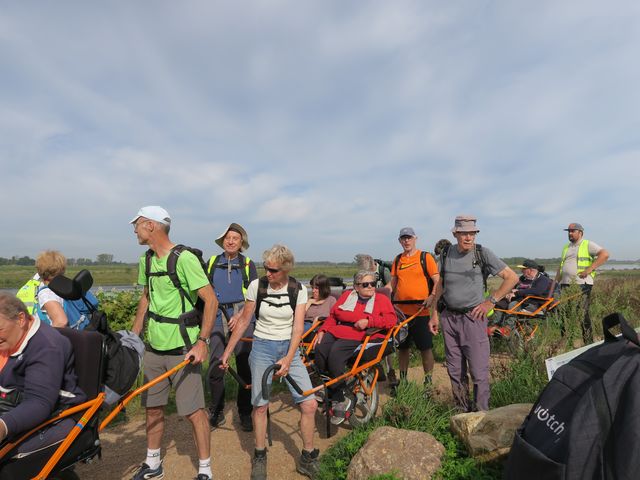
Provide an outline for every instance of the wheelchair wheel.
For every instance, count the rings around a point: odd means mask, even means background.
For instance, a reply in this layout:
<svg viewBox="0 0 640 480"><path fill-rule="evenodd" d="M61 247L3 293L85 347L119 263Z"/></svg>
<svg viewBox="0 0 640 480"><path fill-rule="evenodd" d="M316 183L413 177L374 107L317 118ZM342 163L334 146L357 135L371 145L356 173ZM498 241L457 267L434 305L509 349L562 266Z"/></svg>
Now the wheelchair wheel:
<svg viewBox="0 0 640 480"><path fill-rule="evenodd" d="M375 369L369 369L357 376L354 383L351 386L350 396L354 404L353 410L348 419L350 424L355 427L366 424L375 417L379 401L377 382L371 391L375 372ZM365 389L370 390L370 394L365 393Z"/></svg>

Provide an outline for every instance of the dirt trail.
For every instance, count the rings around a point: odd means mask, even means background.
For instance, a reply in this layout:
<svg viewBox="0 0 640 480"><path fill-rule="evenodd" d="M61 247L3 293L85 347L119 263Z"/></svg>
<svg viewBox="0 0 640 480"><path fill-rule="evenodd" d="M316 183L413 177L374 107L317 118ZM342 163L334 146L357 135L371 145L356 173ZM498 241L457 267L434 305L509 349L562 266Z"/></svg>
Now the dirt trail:
<svg viewBox="0 0 640 480"><path fill-rule="evenodd" d="M76 466L76 473L83 479L107 480L130 479L138 465L143 461L146 450L144 415L129 419L126 423L108 429L101 434L103 449L102 459L87 465ZM269 447L268 466L269 479L304 479L295 471L295 462L300 453L301 441L298 424L300 411L291 403L291 397L288 392L277 395L271 405L273 446ZM212 467L215 479L248 479L254 442L252 433L242 432L239 427L234 402L227 402L225 413L226 423L211 433ZM197 462L190 424L187 420L175 414L166 418L163 448L165 480L194 478L197 471ZM316 417L317 436L316 445L322 452L350 431L350 426L332 427L334 435L327 440L325 432L325 417L319 413ZM434 381L438 398L443 401L450 401L451 395L447 373L440 363L434 368ZM422 382L422 369L417 367L410 370L409 379ZM388 388L386 383L379 383L382 404L388 400Z"/></svg>

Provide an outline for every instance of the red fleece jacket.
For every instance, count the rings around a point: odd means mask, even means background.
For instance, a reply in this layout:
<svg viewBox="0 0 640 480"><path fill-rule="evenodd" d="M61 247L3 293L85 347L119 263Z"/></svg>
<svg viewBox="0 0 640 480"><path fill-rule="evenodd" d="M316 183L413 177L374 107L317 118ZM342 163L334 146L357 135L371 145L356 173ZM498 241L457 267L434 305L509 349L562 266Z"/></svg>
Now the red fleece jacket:
<svg viewBox="0 0 640 480"><path fill-rule="evenodd" d="M369 313L364 312L367 303L358 301L353 311L344 311L339 308L345 301L352 290L348 290L343 293L331 310L329 316L320 329L320 331L327 332L340 339L346 339L360 341L364 340L366 334L364 330L358 330L351 325L346 325L343 323L353 324L357 321L364 318L369 319L368 328L379 328L388 329L397 324L397 317L392 304L388 297L382 294L376 294L375 298L373 311ZM382 337L382 334L377 334L372 338Z"/></svg>

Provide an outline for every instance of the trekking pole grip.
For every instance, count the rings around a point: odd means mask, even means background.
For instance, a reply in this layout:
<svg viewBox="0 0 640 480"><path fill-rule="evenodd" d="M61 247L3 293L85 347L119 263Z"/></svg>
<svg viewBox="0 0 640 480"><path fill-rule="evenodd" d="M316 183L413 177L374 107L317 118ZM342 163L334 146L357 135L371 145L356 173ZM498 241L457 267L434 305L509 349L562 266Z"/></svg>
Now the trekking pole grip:
<svg viewBox="0 0 640 480"><path fill-rule="evenodd" d="M273 364L266 369L262 377L262 397L264 400L268 400L270 395L270 387L268 381L270 377L273 373L281 368L281 365L277 364ZM297 383L292 379L288 373L285 378L298 394L302 395L303 391Z"/></svg>

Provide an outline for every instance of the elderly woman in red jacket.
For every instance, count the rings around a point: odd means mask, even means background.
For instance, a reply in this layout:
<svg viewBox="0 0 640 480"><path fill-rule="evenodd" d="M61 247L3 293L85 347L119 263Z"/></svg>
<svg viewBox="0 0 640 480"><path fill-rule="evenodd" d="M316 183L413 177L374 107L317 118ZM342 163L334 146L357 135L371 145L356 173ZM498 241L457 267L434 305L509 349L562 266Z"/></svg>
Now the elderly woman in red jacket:
<svg viewBox="0 0 640 480"><path fill-rule="evenodd" d="M347 362L364 339L368 328L380 328L387 329L393 327L398 321L390 299L383 294L376 294L375 287L376 283L375 272L359 271L354 277L354 290L345 291L331 310L330 314L319 331L318 338L315 348L315 361L320 370L328 372L332 377L336 377L344 373ZM339 383L329 389L329 396L333 403L333 414L332 423L339 424L344 421L346 412L351 408L351 400L346 398L342 389L343 384ZM376 334L373 338L385 336L382 334Z"/></svg>

